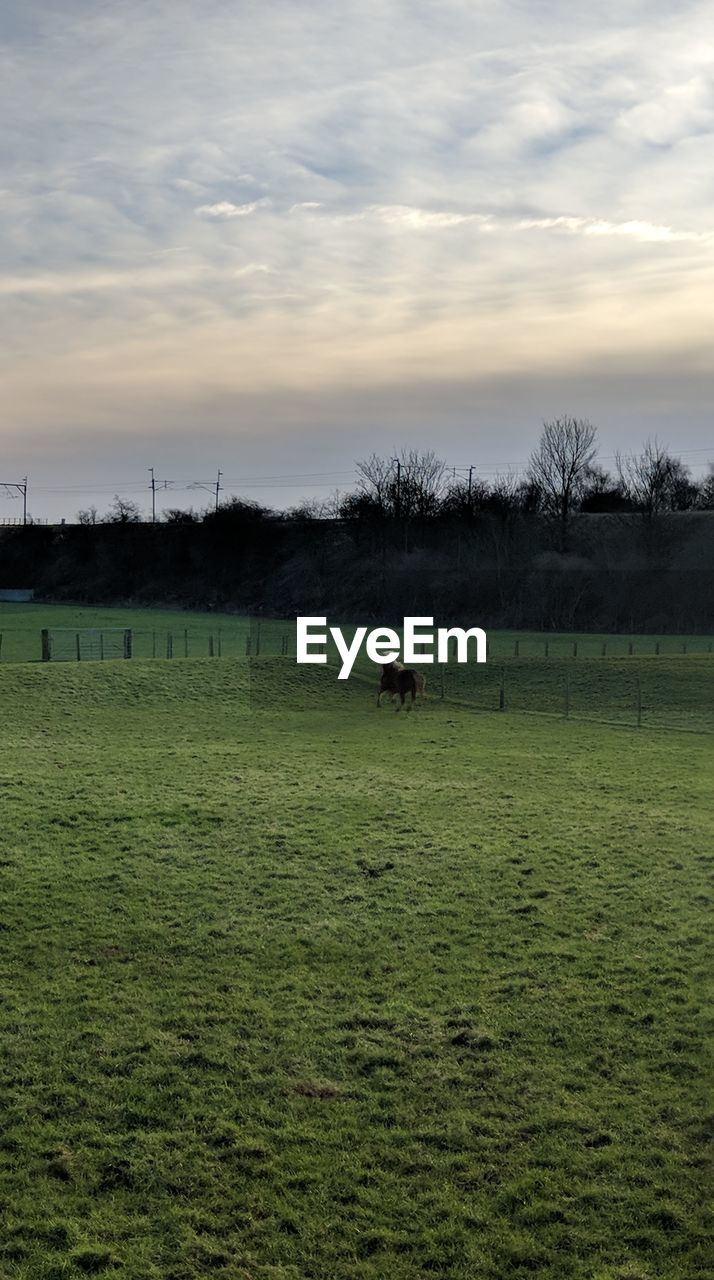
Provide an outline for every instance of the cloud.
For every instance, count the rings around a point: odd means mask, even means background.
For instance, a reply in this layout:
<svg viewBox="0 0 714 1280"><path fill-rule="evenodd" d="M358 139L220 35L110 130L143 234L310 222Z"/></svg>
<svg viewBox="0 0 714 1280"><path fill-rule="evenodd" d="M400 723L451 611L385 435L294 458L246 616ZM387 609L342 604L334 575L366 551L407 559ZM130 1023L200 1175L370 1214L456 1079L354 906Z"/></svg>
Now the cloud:
<svg viewBox="0 0 714 1280"><path fill-rule="evenodd" d="M626 236L645 243L660 244L689 242L705 244L714 242L714 231L700 232L674 229L670 227L637 220L615 223L603 219L562 216L544 218L522 219L515 225L520 229L564 230L572 233L587 236Z"/></svg>
<svg viewBox="0 0 714 1280"><path fill-rule="evenodd" d="M366 216L372 216L386 224L412 230L446 229L476 222L482 224L488 222L488 217L477 213L440 211L397 205L393 206L371 206L366 212Z"/></svg>
<svg viewBox="0 0 714 1280"><path fill-rule="evenodd" d="M656 146L667 146L675 143L683 136L714 133L714 89L710 79L701 74L696 74L690 79L660 86L657 91L632 107L622 112L617 121L618 131L623 135L630 135L637 140Z"/></svg>
<svg viewBox="0 0 714 1280"><path fill-rule="evenodd" d="M272 269L269 265L262 263L250 263L242 267L237 268L233 273L234 277L241 277L256 274L260 274L264 273L268 274L272 273Z"/></svg>
<svg viewBox="0 0 714 1280"><path fill-rule="evenodd" d="M199 216L210 219L225 220L247 216L254 213L259 208L265 205L266 201L254 201L238 205L225 200L209 205L202 205L195 208L195 213Z"/></svg>
<svg viewBox="0 0 714 1280"><path fill-rule="evenodd" d="M0 218L0 374L9 378L11 411L21 426L40 391L71 420L81 401L98 430L117 430L108 399L130 391L136 419L171 420L174 384L200 404L204 386L219 387L227 407L254 393L269 405L272 386L329 388L332 404L353 388L420 382L547 375L567 379L595 356L606 380L614 362L631 357L641 382L648 359L684 369L699 361L712 289L710 158L714 137L714 112L707 63L714 36L714 12L705 3L626 0L589 10L564 1L446 0L436 7L407 0L330 0L256 2L107 0L100 6L35 0L8 35L3 50ZM356 429L347 411L334 428Z"/></svg>

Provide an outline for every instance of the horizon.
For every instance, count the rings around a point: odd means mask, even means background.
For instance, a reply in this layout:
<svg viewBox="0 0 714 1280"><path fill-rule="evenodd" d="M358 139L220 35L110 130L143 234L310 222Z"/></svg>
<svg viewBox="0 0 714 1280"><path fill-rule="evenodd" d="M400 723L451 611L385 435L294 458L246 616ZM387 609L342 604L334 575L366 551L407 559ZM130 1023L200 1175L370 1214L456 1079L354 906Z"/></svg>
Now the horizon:
<svg viewBox="0 0 714 1280"><path fill-rule="evenodd" d="M0 438L0 522L14 519L18 504L1 486L29 476L29 510L35 519L72 520L80 508L108 506L116 492L150 509L149 468L176 487L157 495L157 506L207 506L211 497L187 486L225 473L224 496L251 496L278 510L354 486L356 460L405 448L434 449L450 469L472 466L480 476L524 469L543 422L565 413L587 418L598 428L599 460L637 451L655 436L699 476L714 459L710 420L714 385L709 339L714 250L707 165L714 133L714 96L708 76L714 16L708 5L628 2L577 15L561 0L474 6L455 0L433 7L396 0L329 6L325 0L229 3L130 4L38 1L8 6L2 42L4 64L2 162L4 412Z"/></svg>

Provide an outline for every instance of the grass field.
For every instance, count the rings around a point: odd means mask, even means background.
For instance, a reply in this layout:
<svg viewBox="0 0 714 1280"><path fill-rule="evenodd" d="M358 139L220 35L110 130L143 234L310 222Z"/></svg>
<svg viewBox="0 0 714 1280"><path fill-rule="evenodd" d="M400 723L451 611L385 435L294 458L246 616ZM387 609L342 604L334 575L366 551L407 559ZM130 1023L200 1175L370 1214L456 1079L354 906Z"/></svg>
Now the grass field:
<svg viewBox="0 0 714 1280"><path fill-rule="evenodd" d="M199 1280L413 1280L429 1276L476 1280L529 1275L597 1280L686 1280L708 1276L704 1149L713 1114L707 1096L706 941L714 851L710 799L714 749L710 738L487 713L432 698L410 716L375 709L371 687L281 659L3 665L0 791L2 797L0 1073L5 1118L0 1136L1 1275L9 1280ZM675 674L662 686L674 706L682 690Z"/></svg>
<svg viewBox="0 0 714 1280"><path fill-rule="evenodd" d="M158 609L35 604L11 604L0 602L0 661L35 661L41 658L41 628L74 630L84 628L129 628L133 629L135 655L141 657L165 657L167 634L172 637L173 656L208 656L209 637L213 636L216 653L220 637L223 656L245 656L247 638L251 636L253 656L256 651L256 640L262 655L279 655L286 639L290 654L295 652L295 621L250 618L243 615ZM573 657L574 646L580 658L602 657L605 645L605 657L629 656L631 646L634 656L654 656L657 650L663 655L712 654L712 636L694 635L614 635L595 633L544 633L489 630L490 655L493 659L544 658L563 659ZM349 637L353 629L344 626L344 634Z"/></svg>
<svg viewBox="0 0 714 1280"><path fill-rule="evenodd" d="M646 728L714 733L714 688L711 642L706 636L616 636L489 632L489 661L481 667L473 664L424 667L431 696L485 711L498 709L556 718L567 717L617 725L641 725ZM64 652L73 660L75 633L89 627L102 633L109 649L110 628L132 628L134 658L164 660L170 650L173 660L185 656L245 657L295 654L295 622L226 615L48 605L0 605L0 658L6 662L38 661L41 653L40 634L44 626L59 636L66 628ZM354 671L374 686L375 668L362 651ZM326 653L331 664L341 666L334 643L330 642ZM350 640L355 628L344 627L344 633Z"/></svg>

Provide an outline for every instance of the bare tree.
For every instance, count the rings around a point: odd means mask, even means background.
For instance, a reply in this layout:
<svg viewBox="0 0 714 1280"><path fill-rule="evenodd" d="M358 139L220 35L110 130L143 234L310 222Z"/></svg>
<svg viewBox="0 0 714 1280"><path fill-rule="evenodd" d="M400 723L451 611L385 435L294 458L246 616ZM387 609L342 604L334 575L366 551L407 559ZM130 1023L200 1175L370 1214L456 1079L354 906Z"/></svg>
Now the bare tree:
<svg viewBox="0 0 714 1280"><path fill-rule="evenodd" d="M357 497L384 515L389 514L393 498L393 488L395 481L393 462L372 453L368 459L357 462L356 469L358 474Z"/></svg>
<svg viewBox="0 0 714 1280"><path fill-rule="evenodd" d="M488 509L495 514L502 516L511 516L519 511L521 503L521 483L516 472L510 470L504 473L498 473L492 482L488 501Z"/></svg>
<svg viewBox="0 0 714 1280"><path fill-rule="evenodd" d="M621 482L605 469L596 463L587 468L579 494L579 507L582 512L620 512L630 508L630 502Z"/></svg>
<svg viewBox="0 0 714 1280"><path fill-rule="evenodd" d="M400 514L407 519L412 518L425 519L437 514L441 497L445 489L445 463L435 455L434 451L403 450L398 457L400 481L399 506Z"/></svg>
<svg viewBox="0 0 714 1280"><path fill-rule="evenodd" d="M162 520L166 523L172 525L187 525L199 523L200 519L200 515L194 511L192 507L187 509L179 508L166 508L162 513Z"/></svg>
<svg viewBox="0 0 714 1280"><path fill-rule="evenodd" d="M702 510L714 510L714 464L710 464L708 476L700 482L697 503L698 508Z"/></svg>
<svg viewBox="0 0 714 1280"><path fill-rule="evenodd" d="M459 516L469 519L476 513L486 509L490 496L490 490L487 482L474 475L468 483L462 476L457 479L455 476L445 484L439 504L440 513L449 516Z"/></svg>
<svg viewBox="0 0 714 1280"><path fill-rule="evenodd" d="M677 458L671 455L666 447L656 439L647 441L640 455L615 455L620 484L636 509L650 518L662 512L683 509L696 504L696 487L691 484L688 468Z"/></svg>
<svg viewBox="0 0 714 1280"><path fill-rule="evenodd" d="M304 521L323 521L336 518L339 513L339 499L333 494L329 498L307 497L294 506L283 511L282 516L283 520Z"/></svg>
<svg viewBox="0 0 714 1280"><path fill-rule="evenodd" d="M121 498L119 495L115 495L113 502L105 517L107 523L125 524L130 523L132 524L141 522L142 517L139 506L134 502L128 499Z"/></svg>
<svg viewBox="0 0 714 1280"><path fill-rule="evenodd" d="M357 463L359 497L366 500L383 514L407 519L428 518L437 514L440 500L445 490L445 463L431 450L403 450L392 459L382 458L373 453L369 459Z"/></svg>
<svg viewBox="0 0 714 1280"><path fill-rule="evenodd" d="M566 416L544 423L538 448L531 454L527 471L528 480L539 491L544 511L559 523L561 551L566 549L569 520L574 506L582 489L595 456L596 429L588 420Z"/></svg>
<svg viewBox="0 0 714 1280"><path fill-rule="evenodd" d="M78 524L85 526L92 526L97 524L98 514L97 507L92 504L89 508L78 511L77 516Z"/></svg>

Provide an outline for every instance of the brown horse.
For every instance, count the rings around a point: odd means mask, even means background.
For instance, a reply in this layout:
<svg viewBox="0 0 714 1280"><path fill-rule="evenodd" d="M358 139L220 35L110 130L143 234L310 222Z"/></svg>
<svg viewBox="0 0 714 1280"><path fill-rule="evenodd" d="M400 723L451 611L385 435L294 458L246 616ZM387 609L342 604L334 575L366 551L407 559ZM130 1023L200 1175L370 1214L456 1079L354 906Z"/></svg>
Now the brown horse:
<svg viewBox="0 0 714 1280"><path fill-rule="evenodd" d="M411 707L418 693L423 694L426 682L424 676L419 672L413 669L405 669L401 663L394 661L382 666L382 673L377 698L377 705L381 706L381 698L384 693L389 692L392 702L397 694L400 699L400 706L397 710L404 706L406 694L411 694Z"/></svg>

